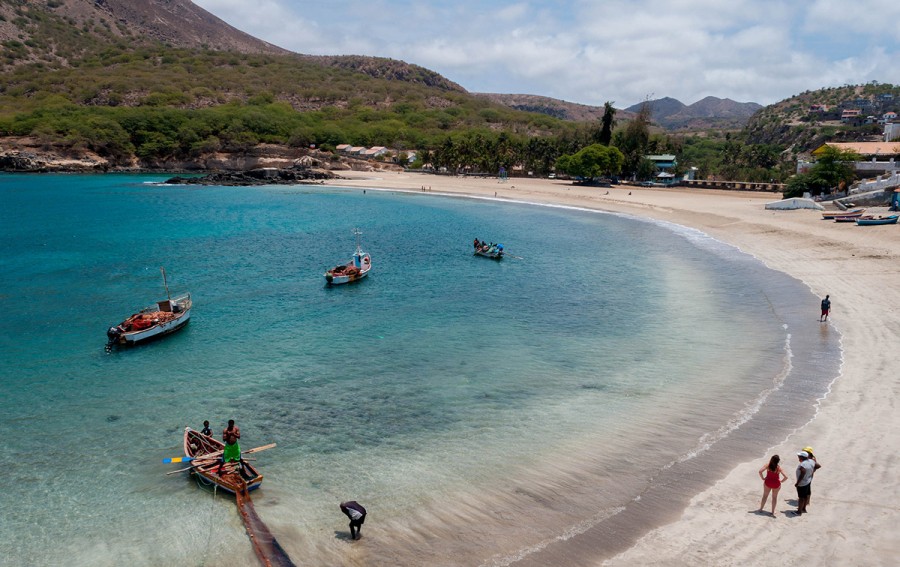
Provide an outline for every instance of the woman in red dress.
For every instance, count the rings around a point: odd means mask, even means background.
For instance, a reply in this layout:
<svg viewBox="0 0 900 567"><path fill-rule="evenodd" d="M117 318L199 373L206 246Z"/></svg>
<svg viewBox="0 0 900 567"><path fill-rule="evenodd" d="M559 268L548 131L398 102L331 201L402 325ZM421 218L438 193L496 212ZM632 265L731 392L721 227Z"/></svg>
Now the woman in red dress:
<svg viewBox="0 0 900 567"><path fill-rule="evenodd" d="M773 455L768 464L761 468L758 472L760 477L764 482L764 489L759 509L762 512L770 493L772 493L772 515L774 518L778 494L782 483L788 478L779 465L780 459L779 455Z"/></svg>

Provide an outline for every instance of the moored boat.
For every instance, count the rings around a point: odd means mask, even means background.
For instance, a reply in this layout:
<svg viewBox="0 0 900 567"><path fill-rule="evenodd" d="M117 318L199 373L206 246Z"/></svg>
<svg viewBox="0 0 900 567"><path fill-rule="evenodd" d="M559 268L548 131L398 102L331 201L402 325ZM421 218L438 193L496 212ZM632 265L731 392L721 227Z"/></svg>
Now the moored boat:
<svg viewBox="0 0 900 567"><path fill-rule="evenodd" d="M328 285L337 285L344 284L360 280L366 277L371 269L371 259L370 255L361 249L360 240L361 231L357 228L352 231L356 236L357 244L355 253L352 256L350 262L335 267L325 272L324 276Z"/></svg>
<svg viewBox="0 0 900 567"><path fill-rule="evenodd" d="M856 224L861 226L878 225L897 224L900 215L891 215L887 216L864 216L856 219Z"/></svg>
<svg viewBox="0 0 900 567"><path fill-rule="evenodd" d="M205 435L187 426L184 432L184 450L185 456L191 459L191 471L202 483L215 486L230 493L244 493L254 490L260 486L264 476L249 463L245 461L241 464L233 463L227 463L220 470L221 458L225 446L223 442Z"/></svg>
<svg viewBox="0 0 900 567"><path fill-rule="evenodd" d="M477 239L474 242L474 255L499 260L503 258L504 254L504 248L503 244L486 243Z"/></svg>
<svg viewBox="0 0 900 567"><path fill-rule="evenodd" d="M861 216L865 213L866 208L857 208L852 210L840 211L831 211L822 213L823 220L835 220L839 217L853 217L853 218Z"/></svg>
<svg viewBox="0 0 900 567"><path fill-rule="evenodd" d="M154 304L143 309L129 317L117 325L110 327L107 331L108 341L106 347L107 352L115 345L133 345L169 334L183 328L190 320L192 301L190 293L185 293L174 298L170 296L166 280L165 271L161 267L167 299L158 301Z"/></svg>

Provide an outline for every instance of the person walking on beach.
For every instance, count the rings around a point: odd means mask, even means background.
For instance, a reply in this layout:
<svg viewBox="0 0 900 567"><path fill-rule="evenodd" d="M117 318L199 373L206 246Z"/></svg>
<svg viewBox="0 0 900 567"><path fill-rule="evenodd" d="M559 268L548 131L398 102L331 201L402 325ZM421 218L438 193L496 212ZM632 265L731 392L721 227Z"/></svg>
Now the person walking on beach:
<svg viewBox="0 0 900 567"><path fill-rule="evenodd" d="M831 304L829 295L825 295L827 296L822 300L821 305L821 309L820 322L826 322L830 311Z"/></svg>
<svg viewBox="0 0 900 567"><path fill-rule="evenodd" d="M349 501L340 503L340 510L350 519L349 528L350 526L351 539L355 540L361 538L361 529L366 517L366 509L356 501Z"/></svg>
<svg viewBox="0 0 900 567"><path fill-rule="evenodd" d="M797 454L799 459L799 464L796 470L796 481L795 486L797 490L798 498L798 509L794 515L800 515L807 512L806 508L808 504L811 493L811 485L814 468L814 463L809 457L809 453L802 451Z"/></svg>
<svg viewBox="0 0 900 567"><path fill-rule="evenodd" d="M774 518L778 495L782 483L788 479L788 477L779 465L780 458L777 454L772 456L768 464L761 468L758 472L760 477L764 482L764 490L760 504L759 511L762 512L765 506L768 497L771 491L772 500L771 501L772 515Z"/></svg>
<svg viewBox="0 0 900 567"><path fill-rule="evenodd" d="M225 444L220 464L216 474L221 474L224 465L229 462L234 462L241 463L241 450L238 442L241 436L240 430L235 424L234 419L229 419L227 428L223 432L223 440Z"/></svg>
<svg viewBox="0 0 900 567"><path fill-rule="evenodd" d="M212 437L212 432L210 428L210 425L208 420L204 420L203 424L203 428L200 433L205 436L210 437Z"/></svg>

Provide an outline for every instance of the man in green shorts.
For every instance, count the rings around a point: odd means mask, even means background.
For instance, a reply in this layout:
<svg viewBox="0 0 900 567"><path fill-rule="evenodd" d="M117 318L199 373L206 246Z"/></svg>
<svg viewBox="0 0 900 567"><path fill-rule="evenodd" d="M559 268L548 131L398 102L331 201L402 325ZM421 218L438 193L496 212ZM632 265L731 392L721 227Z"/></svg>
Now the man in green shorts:
<svg viewBox="0 0 900 567"><path fill-rule="evenodd" d="M223 438L225 445L220 465L216 474L220 474L225 463L230 462L236 462L241 463L241 451L238 441L241 435L239 429L235 424L234 419L229 419L227 428L223 432Z"/></svg>

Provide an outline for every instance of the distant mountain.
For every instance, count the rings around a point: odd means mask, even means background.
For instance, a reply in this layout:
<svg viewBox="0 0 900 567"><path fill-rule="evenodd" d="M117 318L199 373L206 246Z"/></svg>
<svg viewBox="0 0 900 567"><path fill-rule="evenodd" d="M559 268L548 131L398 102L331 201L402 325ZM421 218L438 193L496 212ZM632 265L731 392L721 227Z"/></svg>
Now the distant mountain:
<svg viewBox="0 0 900 567"><path fill-rule="evenodd" d="M519 94L483 93L471 93L476 96L484 98L496 103L518 110L539 113L570 121L594 122L602 118L604 111L604 107L579 104L544 96ZM633 118L634 113L617 109L616 120Z"/></svg>
<svg viewBox="0 0 900 567"><path fill-rule="evenodd" d="M741 103L731 100L709 96L691 105L686 105L676 99L669 97L648 101L651 109L651 117L654 122L667 129L671 130L690 129L690 130L716 128L729 129L739 129L746 125L750 118L763 107L755 102ZM626 111L637 112L644 103L639 103L627 108Z"/></svg>

